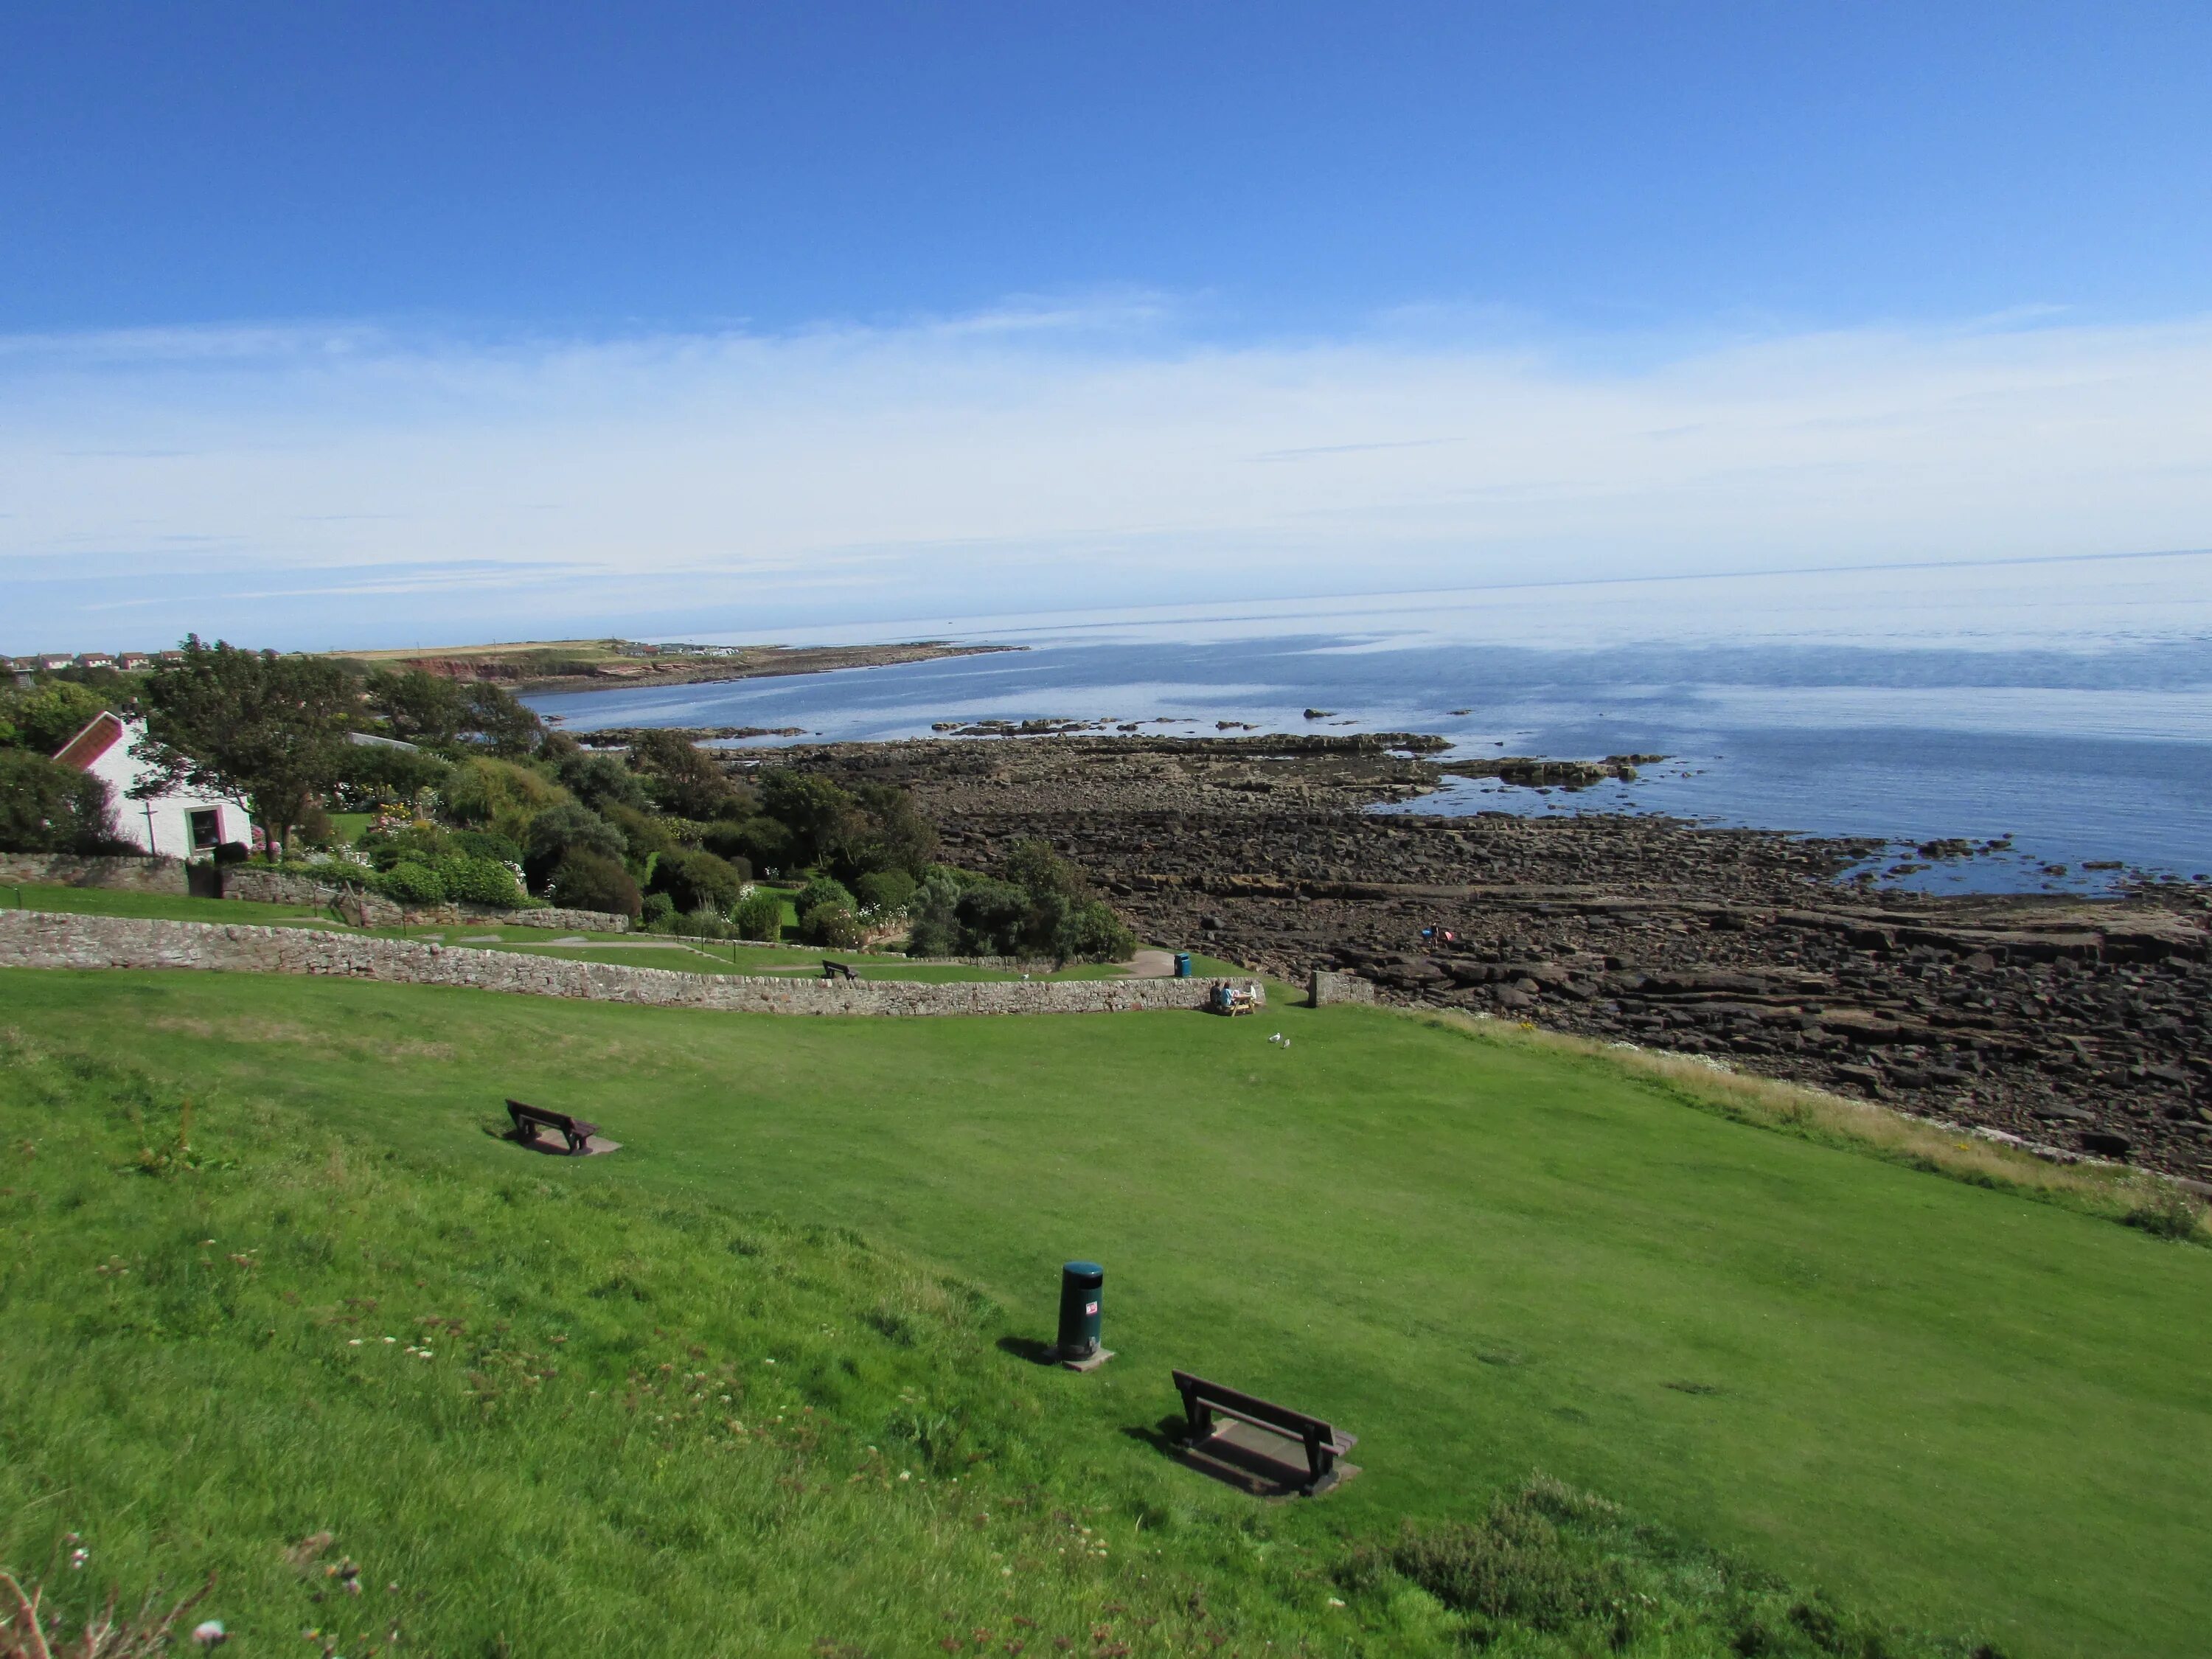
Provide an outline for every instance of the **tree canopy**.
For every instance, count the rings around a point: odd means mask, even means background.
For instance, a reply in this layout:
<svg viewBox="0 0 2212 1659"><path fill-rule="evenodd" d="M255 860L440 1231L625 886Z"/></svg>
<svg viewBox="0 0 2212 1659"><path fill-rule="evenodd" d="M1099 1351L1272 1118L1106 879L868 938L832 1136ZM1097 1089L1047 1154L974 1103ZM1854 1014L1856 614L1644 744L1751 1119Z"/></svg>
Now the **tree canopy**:
<svg viewBox="0 0 2212 1659"><path fill-rule="evenodd" d="M346 733L359 706L353 683L343 669L328 659L241 650L222 641L207 647L194 635L184 641L183 661L165 666L149 678L144 693L149 729L135 752L152 768L149 779L133 793L143 798L185 787L238 800L259 825L276 851L284 846L313 799L347 775L353 763Z"/></svg>

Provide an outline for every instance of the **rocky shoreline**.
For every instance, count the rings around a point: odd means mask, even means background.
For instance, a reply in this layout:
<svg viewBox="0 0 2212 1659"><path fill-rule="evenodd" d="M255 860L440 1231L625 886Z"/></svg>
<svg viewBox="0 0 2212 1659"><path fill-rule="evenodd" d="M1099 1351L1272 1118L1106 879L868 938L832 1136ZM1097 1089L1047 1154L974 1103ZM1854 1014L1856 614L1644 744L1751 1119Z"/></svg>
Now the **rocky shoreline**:
<svg viewBox="0 0 2212 1659"><path fill-rule="evenodd" d="M987 866L1010 840L1042 836L1083 865L1144 936L1188 941L1253 969L1297 979L1316 966L1358 973L1393 1003L1503 1014L1564 1031L1726 1059L1741 1068L1882 1101L1917 1114L2201 1180L2212 1176L2212 892L2161 882L2107 900L2043 895L1942 896L1855 888L1837 880L1887 843L1710 828L1640 817L1374 814L1371 804L1417 799L1441 780L1437 740L1406 733L1218 738L1092 735L806 746L775 751L777 764L908 787L940 827L953 861ZM1569 775L1524 769L1528 781Z"/></svg>

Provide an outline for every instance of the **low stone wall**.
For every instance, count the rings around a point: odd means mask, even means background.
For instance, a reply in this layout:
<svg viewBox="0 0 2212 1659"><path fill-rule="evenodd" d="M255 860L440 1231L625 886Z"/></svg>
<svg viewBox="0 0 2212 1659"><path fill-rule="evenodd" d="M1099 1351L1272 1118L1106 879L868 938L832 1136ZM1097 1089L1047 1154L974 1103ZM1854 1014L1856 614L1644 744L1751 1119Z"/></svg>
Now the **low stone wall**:
<svg viewBox="0 0 2212 1659"><path fill-rule="evenodd" d="M1315 969L1311 971L1310 981L1310 1002L1316 1007L1337 1004L1356 1004L1374 1005L1377 1000L1375 984L1359 975Z"/></svg>
<svg viewBox="0 0 2212 1659"><path fill-rule="evenodd" d="M337 881L326 882L297 872L241 865L222 866L222 896L228 899L257 902L324 906L335 902L347 889Z"/></svg>
<svg viewBox="0 0 2212 1659"><path fill-rule="evenodd" d="M1200 1008L1217 979L941 983L836 981L693 974L292 928L0 911L0 966L62 969L174 969L329 975L643 1005L788 1014L914 1016L1110 1012ZM1265 988L1253 980L1245 983L1262 1006Z"/></svg>
<svg viewBox="0 0 2212 1659"><path fill-rule="evenodd" d="M0 884L44 884L115 889L181 896L189 894L189 880L182 860L156 856L82 856L69 854L0 854Z"/></svg>
<svg viewBox="0 0 2212 1659"><path fill-rule="evenodd" d="M630 919L627 915L552 907L539 908L497 911L465 904L460 907L464 921L501 926L538 927L583 933L625 933L630 929Z"/></svg>

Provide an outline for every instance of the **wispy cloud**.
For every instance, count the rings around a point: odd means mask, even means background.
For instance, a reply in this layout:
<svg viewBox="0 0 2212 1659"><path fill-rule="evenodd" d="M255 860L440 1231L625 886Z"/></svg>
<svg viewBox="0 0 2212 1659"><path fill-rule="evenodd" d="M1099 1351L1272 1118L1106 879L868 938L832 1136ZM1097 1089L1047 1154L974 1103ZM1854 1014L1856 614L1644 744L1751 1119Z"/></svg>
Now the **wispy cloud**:
<svg viewBox="0 0 2212 1659"><path fill-rule="evenodd" d="M2047 556L2212 541L2212 319L2098 328L2039 312L1936 327L1772 334L1693 347L1565 341L1391 325L1347 337L1224 345L1194 337L1172 299L1132 294L1079 301L1017 301L979 316L764 335L740 330L607 339L475 338L345 325L0 337L0 577L10 648L68 632L70 617L171 591L177 624L291 638L397 625L428 606L459 628L614 625L628 615L695 615L723 626L1233 595L1267 583L1310 592L1476 585L1534 568L1559 580L1906 559ZM136 549L160 560L156 588L99 592L122 568L85 549ZM31 580L64 555L67 580Z"/></svg>

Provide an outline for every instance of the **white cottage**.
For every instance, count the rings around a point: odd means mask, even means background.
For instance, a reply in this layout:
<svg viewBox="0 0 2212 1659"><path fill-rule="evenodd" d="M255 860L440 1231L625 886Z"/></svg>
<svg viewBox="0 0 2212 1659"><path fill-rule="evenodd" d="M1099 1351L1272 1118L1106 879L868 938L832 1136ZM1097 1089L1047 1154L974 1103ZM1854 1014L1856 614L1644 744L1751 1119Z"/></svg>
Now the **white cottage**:
<svg viewBox="0 0 2212 1659"><path fill-rule="evenodd" d="M134 744L144 733L144 724L104 710L52 757L57 761L100 778L110 787L120 835L148 853L183 859L209 856L221 842L250 841L250 819L235 801L185 790L143 801L131 799L129 792L148 775L148 766L131 754Z"/></svg>

